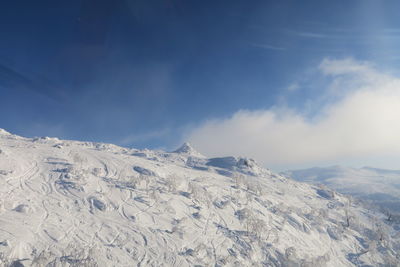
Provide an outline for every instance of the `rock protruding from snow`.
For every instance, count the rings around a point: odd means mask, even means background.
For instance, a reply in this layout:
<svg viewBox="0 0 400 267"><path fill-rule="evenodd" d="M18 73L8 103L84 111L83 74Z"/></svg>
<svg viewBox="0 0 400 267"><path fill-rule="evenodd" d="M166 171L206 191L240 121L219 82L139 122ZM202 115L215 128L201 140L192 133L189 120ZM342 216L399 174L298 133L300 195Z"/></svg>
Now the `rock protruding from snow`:
<svg viewBox="0 0 400 267"><path fill-rule="evenodd" d="M205 157L202 154L197 151L187 142L185 142L182 146L177 149L178 150L172 151L175 153L183 154L185 155L197 157Z"/></svg>

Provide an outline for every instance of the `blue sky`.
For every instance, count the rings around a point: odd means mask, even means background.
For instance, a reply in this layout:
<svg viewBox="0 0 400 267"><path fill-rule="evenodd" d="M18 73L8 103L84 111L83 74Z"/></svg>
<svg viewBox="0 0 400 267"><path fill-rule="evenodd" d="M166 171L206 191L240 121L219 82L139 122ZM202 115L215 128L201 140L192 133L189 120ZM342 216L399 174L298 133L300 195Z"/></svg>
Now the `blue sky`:
<svg viewBox="0 0 400 267"><path fill-rule="evenodd" d="M388 73L397 78L400 56L397 51L400 44L400 2L371 0L355 1L188 1L181 0L137 1L110 0L56 1L16 1L1 1L0 10L0 127L22 136L56 136L63 138L117 143L125 146L172 149L186 138L198 143L199 149L211 154L230 152L238 154L247 152L228 150L214 151L195 138L193 131L210 120L224 120L243 110L254 111L287 108L302 115L307 120L315 120L331 104L344 98L345 94L327 94L333 82L338 83L337 76L321 75L321 62L331 59L358 65L368 62L374 65L374 73ZM277 166L295 166L298 162L278 162ZM312 160L301 164L312 165L320 162Z"/></svg>

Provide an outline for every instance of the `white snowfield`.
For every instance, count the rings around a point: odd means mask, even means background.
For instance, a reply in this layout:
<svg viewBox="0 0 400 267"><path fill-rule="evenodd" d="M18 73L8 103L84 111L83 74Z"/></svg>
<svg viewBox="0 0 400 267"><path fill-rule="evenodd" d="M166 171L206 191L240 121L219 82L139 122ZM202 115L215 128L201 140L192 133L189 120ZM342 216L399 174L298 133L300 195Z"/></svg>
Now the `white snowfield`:
<svg viewBox="0 0 400 267"><path fill-rule="evenodd" d="M377 211L370 210L333 191L284 178L258 166L253 160L233 157L208 159L195 151L187 144L174 152L129 149L107 144L59 140L55 138L23 138L0 129L0 257L2 266L247 266L399 266L400 237L398 224Z"/></svg>
<svg viewBox="0 0 400 267"><path fill-rule="evenodd" d="M340 166L330 166L332 167L318 168L318 167L307 169L286 171L281 174L287 177L290 177L298 181L312 183L318 183L323 184L341 193L348 194L367 201L381 206L383 208L393 213L400 213L400 170L390 170L367 167L359 168L352 168Z"/></svg>

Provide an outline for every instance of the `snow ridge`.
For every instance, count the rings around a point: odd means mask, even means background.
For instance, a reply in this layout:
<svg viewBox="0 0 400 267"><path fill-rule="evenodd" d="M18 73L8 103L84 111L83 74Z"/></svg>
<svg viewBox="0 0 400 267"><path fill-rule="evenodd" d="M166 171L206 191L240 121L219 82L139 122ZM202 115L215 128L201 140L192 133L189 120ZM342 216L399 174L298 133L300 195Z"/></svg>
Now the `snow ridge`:
<svg viewBox="0 0 400 267"><path fill-rule="evenodd" d="M364 206L356 201L324 187L297 182L259 167L253 160L233 157L213 158L200 157L188 143L174 152L130 149L108 144L59 140L55 138L0 138L0 150L8 152L0 154L0 266L7 266L368 266L398 266L400 246L399 219Z"/></svg>
<svg viewBox="0 0 400 267"><path fill-rule="evenodd" d="M10 133L5 130L1 128L0 129L0 135L12 135Z"/></svg>

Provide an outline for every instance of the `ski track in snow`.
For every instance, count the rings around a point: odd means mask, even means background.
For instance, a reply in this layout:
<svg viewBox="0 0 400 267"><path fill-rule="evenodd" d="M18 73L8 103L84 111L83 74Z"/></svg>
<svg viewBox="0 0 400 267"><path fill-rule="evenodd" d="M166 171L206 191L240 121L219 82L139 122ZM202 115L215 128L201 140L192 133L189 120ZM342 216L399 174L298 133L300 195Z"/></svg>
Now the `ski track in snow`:
<svg viewBox="0 0 400 267"><path fill-rule="evenodd" d="M126 149L114 145L60 140L53 138L41 138L31 139L0 133L0 180L0 263L6 266L18 263L28 266L71 266L206 266L377 266L396 261L400 248L397 224L385 221L385 215L377 211L371 211L355 201L327 189L292 181L260 167L250 160L228 157L210 161L187 145L175 152ZM378 232L385 230L384 240L375 237ZM345 227L346 215L350 216L351 226Z"/></svg>

